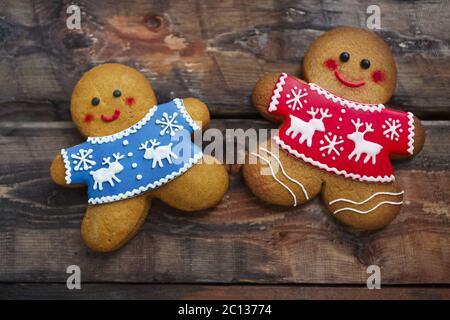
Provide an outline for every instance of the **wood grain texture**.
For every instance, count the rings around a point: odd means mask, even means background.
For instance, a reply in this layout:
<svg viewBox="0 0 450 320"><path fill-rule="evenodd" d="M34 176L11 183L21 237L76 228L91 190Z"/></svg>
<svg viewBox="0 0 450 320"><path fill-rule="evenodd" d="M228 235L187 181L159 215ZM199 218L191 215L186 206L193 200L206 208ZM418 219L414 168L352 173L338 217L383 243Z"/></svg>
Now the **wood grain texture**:
<svg viewBox="0 0 450 320"><path fill-rule="evenodd" d="M35 284L23 283L21 284L0 284L0 299L79 299L83 300L112 299L179 300L235 300L239 299L248 300L302 300L306 299L315 300L352 300L356 299L367 300L389 300L393 299L410 300L450 300L450 289L446 287L383 287L379 290L369 290L363 287L339 286L306 286L296 285L286 286L264 285L226 285L156 284L82 284L81 290L68 290L65 284Z"/></svg>
<svg viewBox="0 0 450 320"><path fill-rule="evenodd" d="M83 72L97 64L107 62L125 63L142 71L153 84L161 101L176 97L196 96L209 104L214 116L240 116L257 115L249 102L249 95L256 80L264 73L281 70L297 74L307 46L322 32L339 25L365 26L367 8L373 1L353 0L319 2L311 0L293 1L264 0L255 2L241 1L148 1L144 0L104 1L83 0L77 1L83 11L81 31L71 31L66 28L66 9L71 1L43 0L3 0L0 6L0 77L2 81L0 88L0 116L8 115L17 120L38 119L46 114L47 120L69 119L67 106L72 88ZM447 1L383 1L376 2L381 7L382 36L392 47L398 64L399 82L393 105L413 112L422 118L435 119L450 116L449 97L450 68L449 33L450 9ZM33 102L27 109L23 109L23 102ZM11 101L16 108L11 113Z"/></svg>
<svg viewBox="0 0 450 320"><path fill-rule="evenodd" d="M102 1L78 0L82 13L82 31L69 31L66 27L66 8L72 1L44 0L1 0L0 8L0 298L93 298L179 299L305 299L362 299L449 299L450 271L450 121L426 121L428 137L424 150L416 159L395 164L398 179L406 191L406 201L401 213L386 229L373 233L353 234L327 215L318 199L301 208L291 209L265 205L255 198L244 185L238 165L229 166L231 184L229 192L220 204L212 210L191 214L175 210L159 201L155 201L143 230L123 250L110 254L94 254L83 245L79 231L87 200L85 190L61 189L50 181L48 170L52 158L61 147L73 145L83 141L71 124L68 109L71 90L84 71L99 63L110 62L124 63L140 70L153 85L160 101L193 95L208 104L214 117L237 119L214 120L211 126L223 131L228 128L274 128L265 121L252 120L258 114L250 103L250 93L257 79L265 73L281 70L297 74L307 47L320 34L338 25L365 26L366 8L374 2L367 0L322 1L302 0L149 1L145 0ZM450 33L450 4L446 1L382 1L376 1L381 9L382 37L392 46L398 67L400 81L391 105L411 112L424 119L450 119ZM69 292L65 285L67 265L78 264L82 271L83 291ZM366 268L372 264L380 265L383 290L365 290Z"/></svg>
<svg viewBox="0 0 450 320"><path fill-rule="evenodd" d="M14 123L2 122L0 126L1 161L0 168L0 282L64 282L67 276L65 272L67 266L74 264L81 266L83 281L92 282L197 283L255 283L264 284L297 283L320 284L365 284L367 278L366 267L373 264L380 265L382 272L382 284L450 284L450 239L448 231L450 226L450 170L448 160L450 152L450 122L425 122L428 140L422 153L412 161L395 164L397 176L406 191L405 204L400 215L386 229L373 233L355 234L347 230L326 213L318 199L300 208L292 209L265 205L251 195L244 184L237 166L230 167L231 177L229 192L220 204L212 210L190 214L179 212L156 200L143 230L124 248L112 254L95 254L86 249L81 241L79 228L86 206L86 194L84 190L65 189L55 186L50 180L48 170L51 159L59 148L81 142L71 122L34 122ZM266 121L246 120L214 120L210 127L222 130L229 128L266 128L270 126Z"/></svg>

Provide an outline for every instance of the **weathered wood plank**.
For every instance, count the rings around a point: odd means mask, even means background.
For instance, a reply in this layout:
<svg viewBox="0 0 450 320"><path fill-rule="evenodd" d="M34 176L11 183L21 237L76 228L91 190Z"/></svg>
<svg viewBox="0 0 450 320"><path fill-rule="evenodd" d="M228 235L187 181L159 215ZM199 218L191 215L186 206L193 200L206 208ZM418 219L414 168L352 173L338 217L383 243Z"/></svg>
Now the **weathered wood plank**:
<svg viewBox="0 0 450 320"><path fill-rule="evenodd" d="M23 283L21 284L0 284L0 299L82 299L90 300L101 299L134 299L157 300L172 300L176 299L187 300L233 300L237 299L250 300L302 300L306 299L323 300L389 300L393 299L410 300L450 300L450 289L446 287L384 287L380 290L369 290L363 287L339 286L304 286L244 285L203 285L181 284L172 285L167 284L82 284L81 290L68 290L65 284L35 284Z"/></svg>
<svg viewBox="0 0 450 320"><path fill-rule="evenodd" d="M428 138L424 151L413 161L396 164L397 177L406 191L406 203L399 217L385 229L375 233L355 234L344 228L325 212L317 199L303 207L291 209L265 205L253 197L244 185L239 171L232 169L230 190L221 203L214 209L190 215L173 209L158 201L154 202L148 220L136 238L120 251L110 254L99 255L88 251L80 240L79 227L86 205L86 191L59 188L50 181L48 170L50 161L59 148L81 141L71 123L0 123L1 162L0 170L0 282L17 282L64 281L66 266L74 264L81 266L83 281L140 282L267 283L321 283L364 284L367 278L366 267L377 263L382 269L382 284L427 284L450 283L450 238L448 232L450 225L450 173L448 159L450 152L450 122L426 122ZM222 130L226 128L262 128L271 126L266 122L251 120L214 120L211 126Z"/></svg>
<svg viewBox="0 0 450 320"><path fill-rule="evenodd" d="M167 100L172 97L196 96L210 105L214 115L253 115L257 113L249 102L249 95L256 80L266 72L283 70L297 74L306 47L322 32L338 25L349 25L365 27L366 9L373 2L361 0L327 1L320 4L313 0L291 1L277 1L267 0L255 2L242 1L148 1L144 0L104 1L100 7L96 1L88 0L77 1L83 11L81 31L67 31L65 24L67 3L57 1L5 0L0 7L0 77L2 81L0 88L1 114L8 112L9 101L34 101L41 105L46 102L49 115L63 114L64 119L68 119L67 105L73 85L85 70L98 63L111 62L122 62L140 69L154 85L160 100ZM399 71L399 86L392 104L412 111L426 119L450 116L449 101L450 63L449 38L450 10L448 2L430 0L417 2L391 1L377 1L381 9L382 35L391 45L395 53Z"/></svg>

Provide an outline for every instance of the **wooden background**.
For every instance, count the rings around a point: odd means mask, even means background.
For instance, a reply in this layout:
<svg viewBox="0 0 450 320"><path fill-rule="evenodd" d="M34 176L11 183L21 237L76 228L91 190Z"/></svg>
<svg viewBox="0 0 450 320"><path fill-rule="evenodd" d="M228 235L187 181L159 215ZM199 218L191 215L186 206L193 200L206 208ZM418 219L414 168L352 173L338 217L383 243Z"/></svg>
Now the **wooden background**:
<svg viewBox="0 0 450 320"><path fill-rule="evenodd" d="M395 164L397 175L406 192L406 204L397 219L381 232L354 234L326 214L318 199L296 210L264 205L249 193L244 184L238 166L230 167L231 186L224 200L215 209L188 215L155 201L143 230L124 248L112 254L95 254L84 248L78 229L86 207L86 191L60 188L51 183L48 170L52 158L59 149L82 141L71 122L68 107L71 90L82 73L97 64L107 62L125 63L142 71L154 86L161 102L176 97L195 96L206 102L212 111L214 128L268 128L273 126L257 116L249 101L249 95L256 80L266 72L282 70L297 74L306 48L322 32L339 25L365 26L366 9L373 1L346 0L342 1L210 1L78 0L82 13L82 31L70 31L65 28L66 9L73 1L25 0L0 0L0 298L62 298L283 298L373 298L450 299L450 87L450 4L446 1L380 1L382 29L380 33L393 48L399 71L399 84L392 105L415 113L423 119L427 130L427 141L423 152L412 161ZM74 263L82 269L82 291L69 291L66 287L66 268ZM382 268L382 290L366 290L366 268L374 263Z"/></svg>

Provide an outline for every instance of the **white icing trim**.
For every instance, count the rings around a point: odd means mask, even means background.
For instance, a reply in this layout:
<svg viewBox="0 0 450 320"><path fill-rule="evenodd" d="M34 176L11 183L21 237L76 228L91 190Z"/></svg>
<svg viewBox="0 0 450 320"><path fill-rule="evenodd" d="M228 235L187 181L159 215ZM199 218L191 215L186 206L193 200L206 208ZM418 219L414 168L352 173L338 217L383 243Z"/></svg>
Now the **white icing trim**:
<svg viewBox="0 0 450 320"><path fill-rule="evenodd" d="M140 129L151 119L153 115L158 109L158 105L156 105L151 108L145 116L139 121L130 127L112 135L95 137L88 137L87 141L93 144L99 144L111 142L122 138L128 136L133 133L135 133ZM173 101L179 110L182 115L192 128L195 131L200 129L198 125L194 122L188 113L185 109L183 101L180 99L174 99Z"/></svg>
<svg viewBox="0 0 450 320"><path fill-rule="evenodd" d="M159 179L159 180L149 184L146 186L142 186L131 191L128 191L124 193L120 193L116 195L99 197L95 198L89 198L88 201L89 204L98 204L117 201L129 198L140 194L145 192L150 189L154 189L163 185L177 177L185 172L189 169L200 160L202 159L203 153L200 151L199 153L195 154L193 158L181 168L177 171L167 175L163 178Z"/></svg>
<svg viewBox="0 0 450 320"><path fill-rule="evenodd" d="M185 108L184 101L181 99L177 98L173 100L180 112L186 121L187 121L194 131L199 130L200 130L200 128L194 121L189 114Z"/></svg>
<svg viewBox="0 0 450 320"><path fill-rule="evenodd" d="M65 180L67 184L71 184L71 170L70 161L68 158L68 157L67 153L65 149L61 149L61 154L63 158L65 169L66 169L65 174Z"/></svg>
<svg viewBox="0 0 450 320"><path fill-rule="evenodd" d="M390 195L395 196L404 194L404 190L400 192L395 193L389 192L377 192L371 195L371 196L364 200L359 202L354 201L350 199L341 198L330 201L329 204L330 205L334 204L334 203L342 201L342 202L346 202L351 203L357 205L361 205L369 201L375 197L379 195Z"/></svg>
<svg viewBox="0 0 450 320"><path fill-rule="evenodd" d="M285 150L304 161L327 171L332 172L338 175L341 175L347 178L351 178L356 180L370 182L391 182L395 180L395 175L385 176L380 176L376 177L356 174L352 173L348 173L347 171L343 170L339 170L335 168L329 167L329 166L306 156L293 149L288 145L283 142L279 137L280 136L275 136L273 140Z"/></svg>
<svg viewBox="0 0 450 320"><path fill-rule="evenodd" d="M414 138L415 134L414 129L415 129L414 122L414 115L410 112L407 113L408 119L408 147L407 151L412 155L414 151Z"/></svg>
<svg viewBox="0 0 450 320"><path fill-rule="evenodd" d="M276 160L280 167L284 176L289 180L294 183L298 185L302 190L307 201L308 199L309 201L309 197L307 192L303 185L303 184L289 176L285 171L285 170L281 162L277 156L275 154L268 150L262 147L259 149L267 153L272 156Z"/></svg>
<svg viewBox="0 0 450 320"><path fill-rule="evenodd" d="M343 211L352 211L361 214L366 214L376 209L380 206L384 204L399 205L403 204L403 201L397 202L388 201L385 201L378 203L376 206L366 211L361 211L357 209L351 208L348 207L339 209L333 212L333 214L336 214Z"/></svg>
<svg viewBox="0 0 450 320"><path fill-rule="evenodd" d="M293 191L286 185L280 180L277 178L269 160L262 156L253 152L251 154L257 157L268 164L269 167L273 178L289 192L293 198L294 202L293 206L296 207L297 205L297 200L295 195Z"/></svg>
<svg viewBox="0 0 450 320"><path fill-rule="evenodd" d="M286 79L288 75L286 73L282 73L276 85L276 88L273 93L270 104L268 110L270 112L276 111L277 110L277 106L279 103L279 99L281 96L281 92L283 91L283 87L285 84L285 79Z"/></svg>
<svg viewBox="0 0 450 320"><path fill-rule="evenodd" d="M333 102L338 103L342 106L358 110L368 111L373 112L378 111L376 112L380 112L386 107L382 104L364 104L345 99L335 95L328 91L313 83L309 83L310 89L315 91L319 94L325 96L328 100L332 100Z"/></svg>
<svg viewBox="0 0 450 320"><path fill-rule="evenodd" d="M89 137L87 138L87 142L89 142L93 144L101 144L115 141L136 132L150 120L153 115L157 110L158 106L153 106L145 116L139 121L130 127L112 135L95 137Z"/></svg>

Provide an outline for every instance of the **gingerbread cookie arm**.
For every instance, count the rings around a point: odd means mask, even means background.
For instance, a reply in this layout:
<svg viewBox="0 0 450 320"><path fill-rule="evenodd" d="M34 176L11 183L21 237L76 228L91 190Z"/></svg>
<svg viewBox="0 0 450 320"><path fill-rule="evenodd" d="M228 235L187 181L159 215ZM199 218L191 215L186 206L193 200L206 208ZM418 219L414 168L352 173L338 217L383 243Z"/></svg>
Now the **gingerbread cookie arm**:
<svg viewBox="0 0 450 320"><path fill-rule="evenodd" d="M57 184L61 186L74 188L78 187L82 187L84 185L78 184L67 184L66 181L65 177L66 175L65 171L65 167L63 159L60 153L58 154L57 154L52 162L50 169L50 172L52 180Z"/></svg>
<svg viewBox="0 0 450 320"><path fill-rule="evenodd" d="M413 147L414 145L413 154L411 155L405 155L391 154L391 159L396 160L404 159L409 158L415 157L418 153L420 153L422 149L425 142L425 130L421 122L418 118L414 116L413 118L414 120L414 142Z"/></svg>
<svg viewBox="0 0 450 320"><path fill-rule="evenodd" d="M425 130L420 120L416 117L414 117L415 133L414 147L413 156L414 156L421 152L425 142Z"/></svg>
<svg viewBox="0 0 450 320"><path fill-rule="evenodd" d="M153 191L153 195L172 207L189 212L202 210L210 208L214 206L220 202L228 188L229 182L228 174L224 165L214 158L204 154L202 161L194 166L181 176L167 184Z"/></svg>
<svg viewBox="0 0 450 320"><path fill-rule="evenodd" d="M207 127L209 124L210 118L210 114L207 105L205 104L201 101L195 98L184 98L183 100L186 110L194 121L203 129Z"/></svg>
<svg viewBox="0 0 450 320"><path fill-rule="evenodd" d="M214 158L210 156L204 155L202 161L198 163L178 178L153 191L152 195L173 207L187 212L202 210L215 206L222 198L228 188L228 174L224 165ZM210 118L208 107L200 100L193 98L184 98L183 102L186 110L194 121L203 129L208 126Z"/></svg>
<svg viewBox="0 0 450 320"><path fill-rule="evenodd" d="M273 114L268 112L268 107L270 103L273 93L275 87L280 78L281 73L271 73L266 75L265 75L258 80L253 90L252 95L252 102L253 104L262 116L272 122L279 123L283 121L283 117L278 115ZM302 82L304 82L302 79L295 78Z"/></svg>

